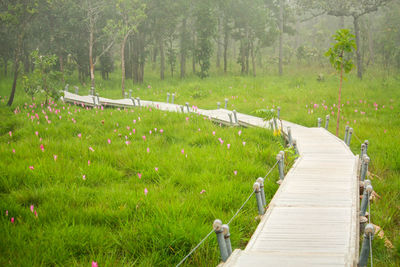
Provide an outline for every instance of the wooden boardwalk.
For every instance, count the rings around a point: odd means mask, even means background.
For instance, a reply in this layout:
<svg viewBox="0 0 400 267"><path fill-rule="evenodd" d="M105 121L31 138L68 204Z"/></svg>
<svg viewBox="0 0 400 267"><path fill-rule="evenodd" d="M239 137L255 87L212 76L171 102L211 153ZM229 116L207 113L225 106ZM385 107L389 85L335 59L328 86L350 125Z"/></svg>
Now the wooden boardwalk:
<svg viewBox="0 0 400 267"><path fill-rule="evenodd" d="M325 266L357 266L359 235L359 187L357 175L358 167L358 159L343 141L322 128L309 128L283 121L283 131L290 125L292 134L296 140L300 156L286 176L270 203L266 212L248 244L244 250L236 249L222 266L294 266L298 267ZM91 97L65 93L64 101L80 103L87 101L92 101L90 105L103 104L121 106L133 106L132 99L113 100L101 98L98 104ZM207 110L198 109L194 110L190 108L190 112L195 112L222 123L230 124L229 114L233 112L225 109ZM268 127L267 123L260 118L237 113L238 124L260 127ZM164 110L181 112L180 105L140 100L142 106L151 106ZM188 112L185 106L183 112Z"/></svg>

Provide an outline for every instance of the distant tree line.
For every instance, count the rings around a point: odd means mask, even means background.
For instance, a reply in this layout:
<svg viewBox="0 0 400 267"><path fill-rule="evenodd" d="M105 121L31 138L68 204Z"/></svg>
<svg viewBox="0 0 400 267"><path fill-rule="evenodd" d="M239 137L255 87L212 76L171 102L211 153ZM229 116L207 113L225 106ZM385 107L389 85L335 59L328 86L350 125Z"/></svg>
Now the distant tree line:
<svg viewBox="0 0 400 267"><path fill-rule="evenodd" d="M34 68L31 52L37 50L44 55L56 55L56 61L54 65L61 73L61 79L77 71L80 83L86 83L89 78L91 86L95 87L95 70L99 70L103 79L108 79L117 59L121 66L122 95L125 91L125 81L129 79L136 83L143 83L145 75L145 66L149 65L158 70L160 79L164 79L167 72L170 76L179 75L182 79L187 75L188 69L202 78L208 77L211 65L227 73L230 64L238 64L241 74L257 75L257 68L273 64L282 75L283 65L291 62L292 56L297 56L298 62L309 62L316 58L320 59L328 46L320 40L329 39L333 32L344 25L344 18L352 18L354 23L346 26L355 32L357 44L356 62L360 79L362 75L365 54L369 55L367 64L376 60L379 56L387 67L392 66L400 67L399 4L383 0L343 0L325 1L303 0L292 1L284 0L0 0L0 56L5 76L9 72L11 65L14 79L9 104L12 103L19 74L32 72ZM324 32L317 38L317 32L308 39L316 38L312 44L299 35L314 27L308 23L315 17L333 20L335 16L341 18L330 32Z"/></svg>

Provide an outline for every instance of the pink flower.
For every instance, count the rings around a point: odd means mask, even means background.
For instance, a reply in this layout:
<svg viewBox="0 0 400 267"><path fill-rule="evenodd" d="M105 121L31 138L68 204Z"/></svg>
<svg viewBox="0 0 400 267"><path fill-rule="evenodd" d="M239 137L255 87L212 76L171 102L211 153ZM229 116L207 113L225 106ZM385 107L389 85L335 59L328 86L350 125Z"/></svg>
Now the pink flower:
<svg viewBox="0 0 400 267"><path fill-rule="evenodd" d="M165 131L162 129L160 129L160 133L163 133Z"/></svg>
<svg viewBox="0 0 400 267"><path fill-rule="evenodd" d="M141 173L137 173L137 174L139 178L140 180L142 176L142 174Z"/></svg>
<svg viewBox="0 0 400 267"><path fill-rule="evenodd" d="M146 136L142 136L143 140L145 141L146 140Z"/></svg>
<svg viewBox="0 0 400 267"><path fill-rule="evenodd" d="M134 129L132 129L132 131L135 135L136 130Z"/></svg>
<svg viewBox="0 0 400 267"><path fill-rule="evenodd" d="M86 180L86 175L83 175L82 178L84 180Z"/></svg>
<svg viewBox="0 0 400 267"><path fill-rule="evenodd" d="M181 153L184 154L184 149L183 150L182 148Z"/></svg>
<svg viewBox="0 0 400 267"><path fill-rule="evenodd" d="M126 130L130 130L130 127L129 126L125 127L128 129Z"/></svg>
<svg viewBox="0 0 400 267"><path fill-rule="evenodd" d="M136 122L135 118L133 121L134 125Z"/></svg>
<svg viewBox="0 0 400 267"><path fill-rule="evenodd" d="M242 131L240 129L238 132L239 137L241 135Z"/></svg>
<svg viewBox="0 0 400 267"><path fill-rule="evenodd" d="M149 134L152 134L152 131L150 129Z"/></svg>
<svg viewBox="0 0 400 267"><path fill-rule="evenodd" d="M42 143L40 146L40 148L42 151L43 153L44 151L44 147Z"/></svg>
<svg viewBox="0 0 400 267"><path fill-rule="evenodd" d="M246 142L244 141L242 143L244 147L246 144Z"/></svg>
<svg viewBox="0 0 400 267"><path fill-rule="evenodd" d="M34 167L33 166L29 166L29 169L34 170Z"/></svg>
<svg viewBox="0 0 400 267"><path fill-rule="evenodd" d="M206 190L202 189L204 190L201 190L200 194L202 194L206 192Z"/></svg>
<svg viewBox="0 0 400 267"><path fill-rule="evenodd" d="M189 117L186 117L186 121L189 121Z"/></svg>
<svg viewBox="0 0 400 267"><path fill-rule="evenodd" d="M227 149L230 149L230 146L232 145L228 144L227 145Z"/></svg>
<svg viewBox="0 0 400 267"><path fill-rule="evenodd" d="M155 171L158 172L159 168L158 170L158 167L155 167Z"/></svg>
<svg viewBox="0 0 400 267"><path fill-rule="evenodd" d="M213 136L215 136L215 131L212 132Z"/></svg>
<svg viewBox="0 0 400 267"><path fill-rule="evenodd" d="M57 155L53 155L54 161L56 161L58 156Z"/></svg>
<svg viewBox="0 0 400 267"><path fill-rule="evenodd" d="M92 261L92 267L98 267L98 263L94 261Z"/></svg>
<svg viewBox="0 0 400 267"><path fill-rule="evenodd" d="M150 151L150 149L148 148L146 150L148 154Z"/></svg>
<svg viewBox="0 0 400 267"><path fill-rule="evenodd" d="M34 211L34 205L30 205L30 209L33 214Z"/></svg>
<svg viewBox="0 0 400 267"><path fill-rule="evenodd" d="M12 217L10 221L12 222L10 223L14 223L14 217Z"/></svg>
<svg viewBox="0 0 400 267"><path fill-rule="evenodd" d="M91 163L89 159L88 161L88 165L89 167Z"/></svg>
<svg viewBox="0 0 400 267"><path fill-rule="evenodd" d="M128 145L130 144L130 141L125 141L125 144Z"/></svg>
<svg viewBox="0 0 400 267"><path fill-rule="evenodd" d="M109 145L110 143L111 145L111 140L110 139L107 140Z"/></svg>
<svg viewBox="0 0 400 267"><path fill-rule="evenodd" d="M93 152L96 151L91 147L89 147L89 150Z"/></svg>
<svg viewBox="0 0 400 267"><path fill-rule="evenodd" d="M147 197L148 191L148 189L146 187L144 190L144 193Z"/></svg>
<svg viewBox="0 0 400 267"><path fill-rule="evenodd" d="M12 149L12 153L15 153L15 149Z"/></svg>
<svg viewBox="0 0 400 267"><path fill-rule="evenodd" d="M77 136L79 137L77 138L82 138L80 137L82 136L80 132Z"/></svg>
<svg viewBox="0 0 400 267"><path fill-rule="evenodd" d="M37 132L36 130L35 135L38 136L38 131Z"/></svg>
<svg viewBox="0 0 400 267"><path fill-rule="evenodd" d="M387 133L387 129L385 129L384 131L385 135Z"/></svg>
<svg viewBox="0 0 400 267"><path fill-rule="evenodd" d="M358 111L359 110L355 109L354 112L357 113Z"/></svg>
<svg viewBox="0 0 400 267"><path fill-rule="evenodd" d="M12 131L9 131L10 138L12 135Z"/></svg>
<svg viewBox="0 0 400 267"><path fill-rule="evenodd" d="M234 170L234 175L237 175L237 170Z"/></svg>
<svg viewBox="0 0 400 267"><path fill-rule="evenodd" d="M35 217L38 217L38 214L36 210L34 211Z"/></svg>

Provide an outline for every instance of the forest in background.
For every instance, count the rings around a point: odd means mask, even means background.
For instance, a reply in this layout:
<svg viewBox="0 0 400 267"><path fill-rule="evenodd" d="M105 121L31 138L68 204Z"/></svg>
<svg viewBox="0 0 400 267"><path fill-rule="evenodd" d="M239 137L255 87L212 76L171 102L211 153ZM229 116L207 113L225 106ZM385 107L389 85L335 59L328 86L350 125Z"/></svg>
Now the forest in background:
<svg viewBox="0 0 400 267"><path fill-rule="evenodd" d="M277 72L282 75L285 65L300 64L321 66L328 63L324 55L332 41L331 36L339 28L349 28L356 38L357 48L354 58L359 79L367 68L374 66L397 72L400 67L400 15L400 1L377 0L357 1L338 0L330 1L296 0L255 1L235 0L201 1L179 0L110 0L15 0L0 2L0 54L4 75L14 73L13 92L20 77L34 71L32 51L38 50L40 55L54 55L56 59L53 68L60 72L60 82L64 81L64 76L78 73L80 84L95 87L95 71L100 71L104 80L117 68L121 69L122 95L124 95L127 80L137 83L143 83L148 67L157 72L162 81L166 75L184 77L193 72L202 78L208 77L211 66L224 72L238 69L242 75L256 75L261 72Z"/></svg>

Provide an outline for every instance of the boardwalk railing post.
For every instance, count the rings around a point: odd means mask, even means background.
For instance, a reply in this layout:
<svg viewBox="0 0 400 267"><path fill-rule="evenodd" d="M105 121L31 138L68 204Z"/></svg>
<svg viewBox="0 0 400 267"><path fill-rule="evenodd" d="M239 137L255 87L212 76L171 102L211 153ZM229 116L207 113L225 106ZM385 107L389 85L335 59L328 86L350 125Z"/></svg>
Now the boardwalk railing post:
<svg viewBox="0 0 400 267"><path fill-rule="evenodd" d="M234 110L232 111L234 116L234 120L235 124L238 124L237 114L236 110Z"/></svg>
<svg viewBox="0 0 400 267"><path fill-rule="evenodd" d="M187 110L188 114L190 112L189 107L189 103L187 102L185 103Z"/></svg>
<svg viewBox="0 0 400 267"><path fill-rule="evenodd" d="M97 105L100 105L99 94L98 93L94 94L96 95L97 103Z"/></svg>
<svg viewBox="0 0 400 267"><path fill-rule="evenodd" d="M277 118L280 119L280 111L281 109L279 105L277 108Z"/></svg>
<svg viewBox="0 0 400 267"><path fill-rule="evenodd" d="M229 226L227 224L223 224L225 225L222 225L223 233L225 241L228 257L232 254L232 248L230 238Z"/></svg>
<svg viewBox="0 0 400 267"><path fill-rule="evenodd" d="M129 98L132 98L132 90L130 88L129 93Z"/></svg>
<svg viewBox="0 0 400 267"><path fill-rule="evenodd" d="M369 141L367 140L364 141L365 147L365 154L369 153L368 152Z"/></svg>
<svg viewBox="0 0 400 267"><path fill-rule="evenodd" d="M368 205L368 199L373 190L373 188L369 180L366 180L364 184L364 190L362 199L360 209L360 216L365 216Z"/></svg>
<svg viewBox="0 0 400 267"><path fill-rule="evenodd" d="M353 128L350 128L348 133L347 140L346 144L349 146L350 146L352 134L353 134Z"/></svg>
<svg viewBox="0 0 400 267"><path fill-rule="evenodd" d="M273 122L271 121L269 121L270 129L273 130L274 130Z"/></svg>
<svg viewBox="0 0 400 267"><path fill-rule="evenodd" d="M217 102L217 109L220 109L221 103L219 102Z"/></svg>
<svg viewBox="0 0 400 267"><path fill-rule="evenodd" d="M256 181L253 185L253 188L254 190L257 203L258 211L259 215L263 215L264 213L264 209L262 201L262 198L260 192L260 184L257 182Z"/></svg>
<svg viewBox="0 0 400 267"><path fill-rule="evenodd" d="M136 99L138 103L138 106L141 107L141 105L140 98L138 96Z"/></svg>
<svg viewBox="0 0 400 267"><path fill-rule="evenodd" d="M130 98L134 107L136 106L135 99L132 97Z"/></svg>
<svg viewBox="0 0 400 267"><path fill-rule="evenodd" d="M79 92L79 87L78 86L74 86L75 90L75 94L78 94Z"/></svg>
<svg viewBox="0 0 400 267"><path fill-rule="evenodd" d="M344 141L347 145L347 138L349 130L349 126L348 125L345 127L345 132Z"/></svg>
<svg viewBox="0 0 400 267"><path fill-rule="evenodd" d="M318 128L322 127L321 126L322 120L321 118L318 118Z"/></svg>
<svg viewBox="0 0 400 267"><path fill-rule="evenodd" d="M326 115L326 118L325 129L328 130L330 117L329 115Z"/></svg>
<svg viewBox="0 0 400 267"><path fill-rule="evenodd" d="M278 131L278 127L276 117L274 117L273 120L274 126L276 131Z"/></svg>
<svg viewBox="0 0 400 267"><path fill-rule="evenodd" d="M231 126L233 123L232 117L232 113L228 113L228 114L230 121Z"/></svg>
<svg viewBox="0 0 400 267"><path fill-rule="evenodd" d="M170 94L171 93L167 92L167 103L169 103Z"/></svg>
<svg viewBox="0 0 400 267"><path fill-rule="evenodd" d="M292 146L292 139L291 128L289 125L287 128L288 138L289 146Z"/></svg>
<svg viewBox="0 0 400 267"><path fill-rule="evenodd" d="M124 94L124 98L127 99L128 97L128 93L126 91Z"/></svg>
<svg viewBox="0 0 400 267"><path fill-rule="evenodd" d="M64 91L68 92L69 86L69 84L65 84L67 85L65 86Z"/></svg>
<svg viewBox="0 0 400 267"><path fill-rule="evenodd" d="M222 226L222 221L218 219L216 219L213 223L213 227L214 231L216 234L221 256L223 262L225 262L227 260L228 256L228 254L225 241L224 238Z"/></svg>
<svg viewBox="0 0 400 267"><path fill-rule="evenodd" d="M278 162L279 176L281 181L283 181L284 177L284 174L282 165L281 161L282 163L282 154L280 153L278 153L276 157L276 159Z"/></svg>
<svg viewBox="0 0 400 267"><path fill-rule="evenodd" d="M94 95L94 89L95 91L94 87L91 87L90 92L91 95Z"/></svg>
<svg viewBox="0 0 400 267"><path fill-rule="evenodd" d="M228 105L228 98L225 98L225 109L227 109Z"/></svg>
<svg viewBox="0 0 400 267"><path fill-rule="evenodd" d="M284 169L285 163L284 165L285 161L285 152L283 151L278 152L280 153L282 157L281 156L281 160L280 162L283 174L284 176Z"/></svg>
<svg viewBox="0 0 400 267"><path fill-rule="evenodd" d="M172 93L172 97L171 104L174 104L175 93Z"/></svg>
<svg viewBox="0 0 400 267"><path fill-rule="evenodd" d="M360 178L361 181L364 181L367 175L368 169L368 165L370 161L370 159L365 153L362 159L361 173Z"/></svg>
<svg viewBox="0 0 400 267"><path fill-rule="evenodd" d="M370 253L370 245L373 239L375 230L373 225L369 223L369 224L366 225L364 235L361 251L358 266L361 267L367 267L369 255Z"/></svg>
<svg viewBox="0 0 400 267"><path fill-rule="evenodd" d="M184 113L184 106L180 105L181 112Z"/></svg>
<svg viewBox="0 0 400 267"><path fill-rule="evenodd" d="M265 189L264 191L264 179L261 177L260 177L255 181L258 182L260 185L260 190L262 201L263 206L266 206Z"/></svg>
<svg viewBox="0 0 400 267"><path fill-rule="evenodd" d="M364 143L362 144L361 145L360 159L363 159L363 157L365 153L365 147L366 147Z"/></svg>
<svg viewBox="0 0 400 267"><path fill-rule="evenodd" d="M297 146L297 142L296 139L293 139L292 142L295 153L297 156L299 154Z"/></svg>

